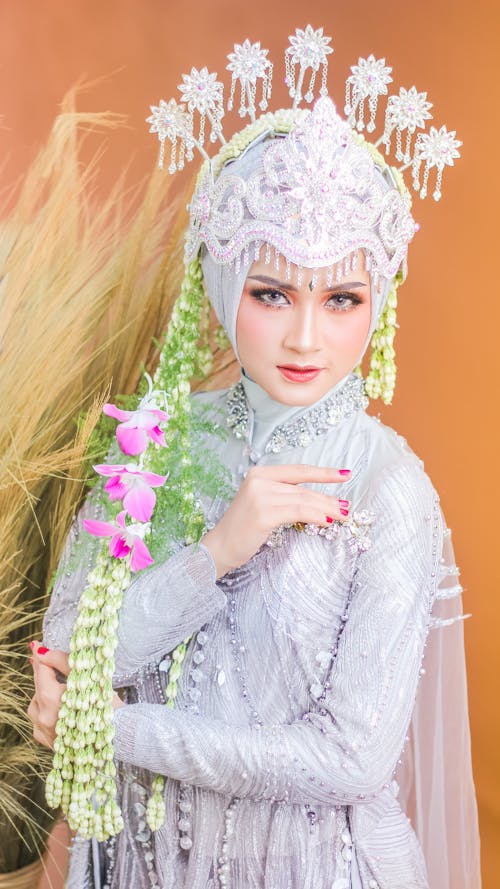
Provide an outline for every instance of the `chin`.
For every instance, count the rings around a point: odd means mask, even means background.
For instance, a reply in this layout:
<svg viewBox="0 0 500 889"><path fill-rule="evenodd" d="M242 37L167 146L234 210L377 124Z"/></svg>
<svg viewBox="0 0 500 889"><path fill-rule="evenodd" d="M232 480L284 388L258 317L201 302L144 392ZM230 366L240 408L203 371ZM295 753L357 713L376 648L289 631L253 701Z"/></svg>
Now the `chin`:
<svg viewBox="0 0 500 889"><path fill-rule="evenodd" d="M322 386L313 386L303 383L278 384L274 386L264 385L260 384L270 397L277 402L289 406L306 407L314 404L326 395L335 384L335 381Z"/></svg>

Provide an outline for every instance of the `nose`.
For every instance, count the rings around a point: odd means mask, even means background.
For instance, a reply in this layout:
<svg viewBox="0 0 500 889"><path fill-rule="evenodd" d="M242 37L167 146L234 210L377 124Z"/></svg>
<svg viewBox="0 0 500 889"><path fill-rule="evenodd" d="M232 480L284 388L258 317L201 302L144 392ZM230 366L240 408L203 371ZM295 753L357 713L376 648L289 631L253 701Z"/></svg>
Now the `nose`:
<svg viewBox="0 0 500 889"><path fill-rule="evenodd" d="M283 342L284 347L292 351L302 354L308 354L321 350L321 328L318 307L312 300L307 300L300 305L296 305L292 311L288 313L288 323Z"/></svg>

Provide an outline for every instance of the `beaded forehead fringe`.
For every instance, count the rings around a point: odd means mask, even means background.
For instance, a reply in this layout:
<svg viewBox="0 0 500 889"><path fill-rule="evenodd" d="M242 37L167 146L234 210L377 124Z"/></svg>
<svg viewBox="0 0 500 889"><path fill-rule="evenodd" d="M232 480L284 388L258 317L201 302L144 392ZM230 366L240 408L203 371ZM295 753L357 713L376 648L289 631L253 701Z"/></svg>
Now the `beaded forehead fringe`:
<svg viewBox="0 0 500 889"><path fill-rule="evenodd" d="M309 281L309 288L312 290L318 285L323 269L299 265L293 262L268 242L264 244L257 242L246 247L242 253L238 255L234 262L234 271L237 276L242 267L246 267L251 260L263 262L276 272L284 270L286 281L295 284L300 288L307 277ZM361 250L356 249L338 261L327 266L324 277L324 281L327 287L331 287L335 284L339 283L351 273L357 270L364 270L370 273L371 284L379 293L381 289L381 277L376 269L372 268L373 264L370 255Z"/></svg>

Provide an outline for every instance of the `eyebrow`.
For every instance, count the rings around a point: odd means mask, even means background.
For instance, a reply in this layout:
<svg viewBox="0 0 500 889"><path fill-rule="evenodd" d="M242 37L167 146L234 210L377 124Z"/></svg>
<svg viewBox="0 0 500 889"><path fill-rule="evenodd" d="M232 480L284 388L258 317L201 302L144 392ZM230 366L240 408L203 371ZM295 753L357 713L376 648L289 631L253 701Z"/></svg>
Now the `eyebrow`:
<svg viewBox="0 0 500 889"><path fill-rule="evenodd" d="M274 278L263 275L250 275L247 280L252 280L278 288L288 290L294 292L298 292L299 288L290 282L282 282ZM348 281L350 282L345 281L331 286L325 287L323 292L336 292L348 288L367 287L369 282Z"/></svg>

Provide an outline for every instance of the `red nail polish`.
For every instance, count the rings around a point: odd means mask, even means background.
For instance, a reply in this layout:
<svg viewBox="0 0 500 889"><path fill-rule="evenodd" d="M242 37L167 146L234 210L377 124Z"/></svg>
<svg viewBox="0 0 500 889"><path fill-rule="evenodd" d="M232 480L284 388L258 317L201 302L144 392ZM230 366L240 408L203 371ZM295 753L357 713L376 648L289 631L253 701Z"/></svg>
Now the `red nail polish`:
<svg viewBox="0 0 500 889"><path fill-rule="evenodd" d="M340 511L341 515L346 516L350 515L349 514L349 510L347 509L341 508Z"/></svg>
<svg viewBox="0 0 500 889"><path fill-rule="evenodd" d="M37 651L37 654L40 655L45 655L49 650L49 649L43 646L40 646Z"/></svg>
<svg viewBox="0 0 500 889"><path fill-rule="evenodd" d="M35 645L34 641L31 641L29 644L30 649L32 650L34 649L34 645Z"/></svg>
<svg viewBox="0 0 500 889"><path fill-rule="evenodd" d="M339 499L339 505L345 508L348 508L349 506L350 501L342 499Z"/></svg>
<svg viewBox="0 0 500 889"><path fill-rule="evenodd" d="M350 474L352 470L348 469L340 469L338 473L345 476Z"/></svg>
<svg viewBox="0 0 500 889"><path fill-rule="evenodd" d="M326 516L326 522L330 524L334 521L332 517L328 516Z"/></svg>

